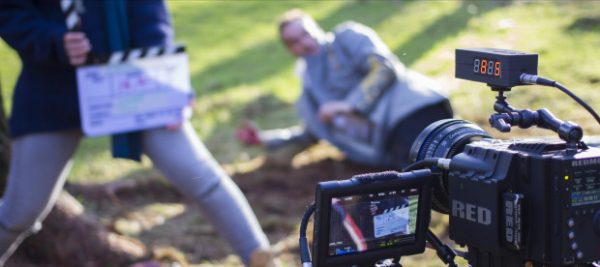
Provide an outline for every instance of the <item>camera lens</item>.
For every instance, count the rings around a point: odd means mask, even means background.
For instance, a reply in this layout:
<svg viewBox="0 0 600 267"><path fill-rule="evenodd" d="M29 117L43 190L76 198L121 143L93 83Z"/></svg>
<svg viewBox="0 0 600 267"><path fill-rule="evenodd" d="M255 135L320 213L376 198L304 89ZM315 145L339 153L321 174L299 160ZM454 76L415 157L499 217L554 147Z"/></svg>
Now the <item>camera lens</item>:
<svg viewBox="0 0 600 267"><path fill-rule="evenodd" d="M485 138L491 138L488 133L476 125L468 121L456 119L445 119L433 123L424 129L415 140L411 148L409 156L413 162L433 157L450 158L459 153L464 149L465 145L473 141ZM440 178L434 184L432 198L432 205L433 209L439 212L449 214L448 179L448 172L444 170L432 170L438 173Z"/></svg>

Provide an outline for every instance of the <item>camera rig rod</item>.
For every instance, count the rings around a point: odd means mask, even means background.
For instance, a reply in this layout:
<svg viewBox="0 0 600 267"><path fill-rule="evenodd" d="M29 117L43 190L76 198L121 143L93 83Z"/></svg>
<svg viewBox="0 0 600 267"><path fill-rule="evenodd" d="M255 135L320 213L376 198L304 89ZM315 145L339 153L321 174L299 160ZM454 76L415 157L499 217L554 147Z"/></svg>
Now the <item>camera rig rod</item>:
<svg viewBox="0 0 600 267"><path fill-rule="evenodd" d="M504 89L494 88L494 91L498 91L498 95L494 104L494 109L497 113L491 115L489 121L492 127L502 132L509 132L511 128L516 125L524 129L534 126L551 130L557 133L561 139L567 141L567 148L570 150L576 149L578 142L583 138L583 131L581 127L575 123L563 121L557 118L548 110L544 108L534 111L527 109L517 109L509 105L503 92L511 89Z"/></svg>
<svg viewBox="0 0 600 267"><path fill-rule="evenodd" d="M427 231L427 240L436 251L439 258L446 264L450 267L456 267L459 266L455 263L454 258L456 257L457 253L451 248L447 245L442 242L429 228Z"/></svg>

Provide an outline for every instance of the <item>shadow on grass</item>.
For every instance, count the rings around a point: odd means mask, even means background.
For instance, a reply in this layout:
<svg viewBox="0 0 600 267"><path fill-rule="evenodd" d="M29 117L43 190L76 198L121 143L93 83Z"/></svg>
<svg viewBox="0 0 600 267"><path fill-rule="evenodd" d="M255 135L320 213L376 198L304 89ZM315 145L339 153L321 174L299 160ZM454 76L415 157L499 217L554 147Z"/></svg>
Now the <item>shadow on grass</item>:
<svg viewBox="0 0 600 267"><path fill-rule="evenodd" d="M293 64L293 59L281 44L277 36L273 36L249 47L242 49L237 56L214 65L200 73L194 73L192 79L195 84L201 84L199 90L203 96L213 93L222 93L224 88L232 87L241 84L252 84L277 74L284 70L288 70ZM348 2L318 22L327 30L346 20L355 20L370 25L376 25L395 13L401 8L407 4L403 2L382 3L378 2ZM265 9L270 12L265 12L264 8L249 4L249 10L255 10L271 18L276 18L292 6L281 6L275 9L270 5ZM243 25L239 31L249 30L248 25ZM274 22L272 26L275 34L277 26ZM253 13L248 13L255 17L260 17Z"/></svg>
<svg viewBox="0 0 600 267"><path fill-rule="evenodd" d="M319 20L319 24L327 31L331 30L336 25L349 20L355 21L366 25L370 27L375 27L392 16L403 12L403 9L418 1L354 1L342 6L334 12L330 14L325 18Z"/></svg>
<svg viewBox="0 0 600 267"><path fill-rule="evenodd" d="M197 91L200 97L204 97L225 92L224 88L231 88L243 84L252 84L272 76L276 75L289 68L293 63L293 59L285 53L278 40L268 39L244 49L240 51L236 57L221 62L211 66L200 73L193 73L191 78L193 84L199 84Z"/></svg>
<svg viewBox="0 0 600 267"><path fill-rule="evenodd" d="M600 16L596 16L594 17L582 17L575 20L572 24L568 26L567 30L573 32L589 32L596 33L600 32Z"/></svg>
<svg viewBox="0 0 600 267"><path fill-rule="evenodd" d="M463 1L460 7L451 13L440 17L425 28L417 35L411 38L408 42L398 46L394 52L406 66L410 66L438 43L456 35L466 28L469 21L475 16L480 16L497 8L507 5L511 1ZM469 10L476 11L475 15L469 14Z"/></svg>

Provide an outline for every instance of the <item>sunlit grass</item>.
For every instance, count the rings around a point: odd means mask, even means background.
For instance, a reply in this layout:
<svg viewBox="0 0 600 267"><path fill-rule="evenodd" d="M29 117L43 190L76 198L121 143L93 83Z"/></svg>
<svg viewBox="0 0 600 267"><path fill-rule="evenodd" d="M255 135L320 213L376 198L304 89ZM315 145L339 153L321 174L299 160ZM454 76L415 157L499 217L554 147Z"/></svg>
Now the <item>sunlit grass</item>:
<svg viewBox="0 0 600 267"><path fill-rule="evenodd" d="M276 27L277 18L284 11L293 7L303 7L328 29L343 21L352 19L373 27L399 58L410 67L434 78L451 98L457 116L476 122L488 129L487 120L492 110L494 94L483 84L454 79L454 48L493 47L539 53L539 73L562 83L595 108L600 109L600 2L593 1L386 1L168 1L176 31L177 41L188 45L192 83L197 93L192 124L219 162L225 164L243 161L260 154L260 150L243 148L233 138L233 131L242 119L253 119L262 128L281 127L297 124L292 101L300 94L299 83L293 72L293 60L279 43ZM106 181L152 172L150 161L146 157L143 164L111 159L107 137L84 140L75 157L75 164L69 179L73 182ZM600 134L600 128L590 115L558 90L534 86L514 88L508 95L509 102L516 107L535 109L547 107L559 118L580 123L588 134ZM5 108L10 108L12 92L20 66L18 56L0 41L0 76ZM407 260L406 266L441 266L436 258L425 263L422 257ZM532 131L514 131L518 134L554 135L549 131L536 130ZM511 135L492 132L496 137L507 137ZM424 257L432 258L434 254L430 253Z"/></svg>

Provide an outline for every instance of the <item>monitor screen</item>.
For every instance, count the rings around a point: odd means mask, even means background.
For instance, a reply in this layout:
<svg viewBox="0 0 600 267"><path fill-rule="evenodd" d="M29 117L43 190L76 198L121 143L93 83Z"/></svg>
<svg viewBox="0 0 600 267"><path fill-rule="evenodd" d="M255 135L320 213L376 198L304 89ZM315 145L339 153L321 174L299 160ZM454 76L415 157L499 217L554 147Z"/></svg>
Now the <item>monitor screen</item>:
<svg viewBox="0 0 600 267"><path fill-rule="evenodd" d="M419 187L397 190L389 190L337 197L331 197L331 207L328 249L328 256L337 256L402 246L408 243L414 243L416 238L416 229L419 194Z"/></svg>

